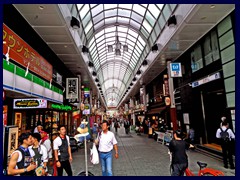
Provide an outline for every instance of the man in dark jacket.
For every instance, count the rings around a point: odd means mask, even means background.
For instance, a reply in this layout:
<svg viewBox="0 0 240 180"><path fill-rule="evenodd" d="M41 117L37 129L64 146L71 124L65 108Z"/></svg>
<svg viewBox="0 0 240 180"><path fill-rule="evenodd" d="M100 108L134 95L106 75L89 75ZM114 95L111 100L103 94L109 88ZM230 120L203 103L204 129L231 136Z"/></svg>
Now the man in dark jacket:
<svg viewBox="0 0 240 180"><path fill-rule="evenodd" d="M193 148L195 147L182 139L183 138L183 134L181 130L178 130L174 132L174 139L172 139L169 145L169 149L171 153L172 157L172 165L171 163L172 172L171 176L183 176L185 171L188 166L188 158L186 153L186 149Z"/></svg>

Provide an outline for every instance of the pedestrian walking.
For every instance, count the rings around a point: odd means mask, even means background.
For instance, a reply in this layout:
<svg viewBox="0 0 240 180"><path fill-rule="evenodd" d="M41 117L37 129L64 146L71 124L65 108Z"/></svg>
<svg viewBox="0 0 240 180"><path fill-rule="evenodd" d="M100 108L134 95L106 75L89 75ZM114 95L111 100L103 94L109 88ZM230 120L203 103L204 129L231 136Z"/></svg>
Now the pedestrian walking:
<svg viewBox="0 0 240 180"><path fill-rule="evenodd" d="M230 169L235 169L235 167L233 161L234 146L235 140L235 136L232 130L230 129L226 119L222 121L222 127L218 128L217 132L216 133L216 137L221 140L220 141L222 149L223 159L224 167L227 168L228 168L228 163L229 161Z"/></svg>
<svg viewBox="0 0 240 180"><path fill-rule="evenodd" d="M124 122L125 133L128 134L130 130L130 123L128 119L127 118Z"/></svg>
<svg viewBox="0 0 240 180"><path fill-rule="evenodd" d="M32 145L32 137L31 133L23 133L19 136L18 140L20 144L20 146L11 154L9 163L8 168L8 175L28 176L34 176L35 174L36 164L32 163L32 157L34 156L34 152L28 147Z"/></svg>
<svg viewBox="0 0 240 180"><path fill-rule="evenodd" d="M183 134L181 130L176 130L174 133L174 139L171 140L169 146L169 150L170 152L172 157L171 162L171 169L172 171L171 176L183 176L185 171L188 166L188 157L186 153L186 149L193 148L195 147L191 144L190 144L183 140Z"/></svg>
<svg viewBox="0 0 240 180"><path fill-rule="evenodd" d="M118 128L120 128L119 124L117 120L115 120L114 124L115 132L117 133L118 132Z"/></svg>
<svg viewBox="0 0 240 180"><path fill-rule="evenodd" d="M108 131L109 124L108 123L105 119L102 123L102 132L99 133L97 138L95 142L97 146L98 144L99 146L98 148L99 152L99 156L101 164L102 171L102 175L105 176L111 176L113 175L112 170L112 157L113 152L112 151L114 147L115 153L115 157L116 159L119 157L118 152L117 142L115 136L113 135L115 134L110 131Z"/></svg>
<svg viewBox="0 0 240 180"><path fill-rule="evenodd" d="M59 131L59 135L53 142L54 155L57 167L57 170L58 176L62 176L63 172L63 168L65 170L68 175L68 176L72 176L72 169L70 164L72 161L72 155L70 145L69 136L66 135L66 130L65 126L61 125L58 129Z"/></svg>

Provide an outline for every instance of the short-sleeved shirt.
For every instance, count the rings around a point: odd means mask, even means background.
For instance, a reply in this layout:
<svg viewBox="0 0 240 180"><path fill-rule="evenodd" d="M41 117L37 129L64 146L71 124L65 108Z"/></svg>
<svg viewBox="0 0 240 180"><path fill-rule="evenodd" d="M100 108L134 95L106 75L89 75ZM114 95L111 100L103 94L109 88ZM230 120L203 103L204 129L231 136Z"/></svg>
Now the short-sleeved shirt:
<svg viewBox="0 0 240 180"><path fill-rule="evenodd" d="M59 150L59 146L63 145L62 144L62 141L60 137L58 136L53 142L53 149L55 150ZM70 143L69 136L66 135L65 137L67 138L68 146L70 146ZM58 151L58 155L60 155L60 151Z"/></svg>
<svg viewBox="0 0 240 180"><path fill-rule="evenodd" d="M188 158L186 153L186 149L189 149L190 144L183 140L172 140L169 145L169 149L171 153L172 151L172 164L181 164L188 163Z"/></svg>
<svg viewBox="0 0 240 180"><path fill-rule="evenodd" d="M107 131L107 133L106 134L102 132L101 131L98 135L98 138L97 138L99 141L99 146L98 150L101 152L108 152L112 150L113 149L113 145L117 144L116 137L115 139L114 133L110 132L112 131Z"/></svg>
<svg viewBox="0 0 240 180"><path fill-rule="evenodd" d="M235 136L231 129L228 129L227 131L229 135L230 139L235 139ZM219 128L216 133L216 138L221 138L220 132L221 134L221 129ZM223 126L221 127L224 132L227 128L226 127L226 126Z"/></svg>

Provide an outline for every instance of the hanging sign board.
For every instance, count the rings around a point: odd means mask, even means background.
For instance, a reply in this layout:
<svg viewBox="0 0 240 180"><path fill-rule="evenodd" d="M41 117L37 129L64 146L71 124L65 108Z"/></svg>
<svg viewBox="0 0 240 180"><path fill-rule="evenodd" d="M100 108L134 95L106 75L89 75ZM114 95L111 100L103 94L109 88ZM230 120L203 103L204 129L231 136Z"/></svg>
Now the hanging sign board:
<svg viewBox="0 0 240 180"><path fill-rule="evenodd" d="M78 99L78 88L79 90L78 83L78 78L67 78L66 81L66 99Z"/></svg>
<svg viewBox="0 0 240 180"><path fill-rule="evenodd" d="M170 63L170 67L171 77L182 77L181 63Z"/></svg>

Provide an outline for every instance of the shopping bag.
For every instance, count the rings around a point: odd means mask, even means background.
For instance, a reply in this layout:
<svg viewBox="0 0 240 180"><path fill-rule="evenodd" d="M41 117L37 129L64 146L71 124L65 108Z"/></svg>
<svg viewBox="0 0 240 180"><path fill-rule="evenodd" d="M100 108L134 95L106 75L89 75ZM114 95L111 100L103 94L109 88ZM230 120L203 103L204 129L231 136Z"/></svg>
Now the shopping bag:
<svg viewBox="0 0 240 180"><path fill-rule="evenodd" d="M93 143L93 146L91 150L90 148L90 160L92 164L98 164L99 162L99 157L97 149L95 143Z"/></svg>

